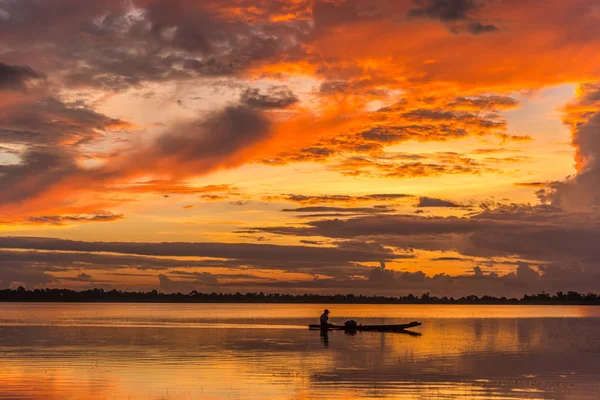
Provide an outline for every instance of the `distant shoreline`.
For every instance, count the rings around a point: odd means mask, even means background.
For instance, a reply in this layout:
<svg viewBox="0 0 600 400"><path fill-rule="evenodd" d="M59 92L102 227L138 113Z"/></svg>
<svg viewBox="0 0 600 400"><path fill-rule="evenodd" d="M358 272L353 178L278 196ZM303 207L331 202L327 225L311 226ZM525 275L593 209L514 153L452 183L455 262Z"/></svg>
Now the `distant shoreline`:
<svg viewBox="0 0 600 400"><path fill-rule="evenodd" d="M448 306L452 305L469 306L564 306L600 306L598 303L503 303L461 303L457 302L453 303L402 303L398 302L394 303L390 302L387 303L383 302L378 303L356 302L354 303L344 302L256 302L234 301L230 302L220 301L190 301L186 302L182 301L111 301L107 300L81 301L55 301L33 300L29 301L13 300L0 300L0 304L95 304L264 304L268 305L283 304L291 305L298 304L316 304L339 305L425 305Z"/></svg>
<svg viewBox="0 0 600 400"><path fill-rule="evenodd" d="M126 292L114 290L93 289L82 291L76 291L65 289L41 289L27 290L21 287L17 289L8 289L0 290L0 302L47 303L178 303L182 304L205 303L232 304L391 304L408 305L412 304L449 305L600 305L600 295L592 293L583 294L571 291L566 293L558 292L553 295L542 293L515 298L484 296L480 297L472 295L458 298L429 296L428 292L417 297L411 294L397 297L344 294L329 295L311 294L296 295L273 293L269 294L261 293L201 293L194 291L188 294L178 293L161 293L155 290L150 292Z"/></svg>

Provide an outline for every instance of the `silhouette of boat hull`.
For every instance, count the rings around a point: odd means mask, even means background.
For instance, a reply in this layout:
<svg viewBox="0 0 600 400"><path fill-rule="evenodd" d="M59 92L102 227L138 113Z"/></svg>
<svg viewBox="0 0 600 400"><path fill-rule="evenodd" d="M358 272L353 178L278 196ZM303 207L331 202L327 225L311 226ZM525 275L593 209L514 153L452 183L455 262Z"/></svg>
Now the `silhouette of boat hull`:
<svg viewBox="0 0 600 400"><path fill-rule="evenodd" d="M355 331L365 331L388 332L396 332L403 331L406 329L418 326L422 323L415 321L407 324L385 325L367 325L345 326L331 325L327 328L322 329L321 325L315 324L309 325L309 329L314 330L332 330Z"/></svg>

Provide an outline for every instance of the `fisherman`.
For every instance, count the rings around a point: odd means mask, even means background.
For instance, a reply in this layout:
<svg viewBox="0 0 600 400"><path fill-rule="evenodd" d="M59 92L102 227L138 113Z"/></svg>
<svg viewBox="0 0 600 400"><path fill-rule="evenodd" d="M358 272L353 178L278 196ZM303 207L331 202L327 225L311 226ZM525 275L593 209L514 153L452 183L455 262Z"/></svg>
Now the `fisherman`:
<svg viewBox="0 0 600 400"><path fill-rule="evenodd" d="M323 313L320 317L320 325L322 329L326 329L329 328L328 317L329 313L330 313L328 309L325 309Z"/></svg>

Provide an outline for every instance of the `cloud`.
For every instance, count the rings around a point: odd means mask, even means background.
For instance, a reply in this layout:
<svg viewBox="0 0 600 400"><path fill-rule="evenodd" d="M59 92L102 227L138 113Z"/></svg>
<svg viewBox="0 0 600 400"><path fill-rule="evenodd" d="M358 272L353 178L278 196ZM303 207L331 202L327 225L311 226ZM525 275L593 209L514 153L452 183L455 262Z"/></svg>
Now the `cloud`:
<svg viewBox="0 0 600 400"><path fill-rule="evenodd" d="M536 181L538 182L515 182L514 184L515 186L533 188L545 188L554 183L546 181L544 182Z"/></svg>
<svg viewBox="0 0 600 400"><path fill-rule="evenodd" d="M284 109L293 105L299 101L296 95L286 86L273 86L268 88L265 94L261 93L259 89L253 88L246 88L241 94L240 99L241 103L251 107L262 109Z"/></svg>
<svg viewBox="0 0 600 400"><path fill-rule="evenodd" d="M475 0L415 0L419 7L411 9L408 13L409 17L422 17L439 20L450 25L450 30L454 33L459 33L464 30L476 35L488 32L494 32L499 30L496 26L478 21L473 21L469 16L480 9L482 2Z"/></svg>
<svg viewBox="0 0 600 400"><path fill-rule="evenodd" d="M474 136L481 137L496 136L504 142L529 140L527 136L514 135L507 133L507 124L499 112L514 106L514 100L500 95L488 94L457 98L454 96L442 95L425 99L409 96L392 106L382 108L373 113L360 114L348 129L338 132L325 132L321 135L316 135L314 140L305 145L283 151L264 158L260 162L270 165L282 165L300 162L328 162L332 159L348 154L377 156L384 151L385 147L411 141L426 142L446 142ZM344 118L348 119L356 111L344 110ZM307 120L307 129L314 129Z"/></svg>
<svg viewBox="0 0 600 400"><path fill-rule="evenodd" d="M134 182L128 185L119 185L117 189L121 192L144 193L151 193L175 195L179 194L182 195L199 194L215 192L229 192L237 189L230 184L209 185L197 186L191 185L185 182L172 181L168 180L151 180L147 181Z"/></svg>
<svg viewBox="0 0 600 400"><path fill-rule="evenodd" d="M86 215L82 215L68 216L70 215L36 216L27 218L28 223L39 225L65 225L73 223L107 222L111 222L123 219L125 215L121 214L115 214L108 212L98 214L85 216Z"/></svg>
<svg viewBox="0 0 600 400"><path fill-rule="evenodd" d="M468 258L456 257L437 257L429 259L432 261L470 261L472 260Z"/></svg>
<svg viewBox="0 0 600 400"><path fill-rule="evenodd" d="M72 178L81 172L70 153L61 149L37 149L33 148L20 155L22 161L18 164L0 165L0 187L12 189L0 191L0 206L6 204L17 203L27 199L34 198L67 180Z"/></svg>
<svg viewBox="0 0 600 400"><path fill-rule="evenodd" d="M26 85L28 81L42 78L42 75L36 72L28 66L10 65L0 62L0 91L5 90L23 91L26 89Z"/></svg>
<svg viewBox="0 0 600 400"><path fill-rule="evenodd" d="M514 98L507 96L494 94L490 95L483 95L464 97L457 97L449 104L453 107L456 107L461 109L478 111L479 110L484 110L513 109L519 107L519 102Z"/></svg>
<svg viewBox="0 0 600 400"><path fill-rule="evenodd" d="M566 264L579 261L593 269L599 268L600 251L595 244L600 238L600 229L595 225L600 219L600 214L592 212L582 213L571 213L549 206L535 206L509 205L483 211L468 218L446 217L426 217L414 215L376 215L355 217L342 220L338 219L315 220L307 222L302 226L256 227L255 232L285 235L319 237L333 239L348 239L375 240L384 245L405 249L409 248L438 251L455 251L467 257L518 257L522 259Z"/></svg>
<svg viewBox="0 0 600 400"><path fill-rule="evenodd" d="M379 82L392 86L406 80L458 82L471 87L507 86L502 83L533 85L540 82L573 82L575 76L590 77L593 69L584 63L552 63L548 61L595 44L595 18L590 11L591 0L577 0L577 6L562 4L543 10L544 22L539 24L528 23L541 12L534 2L520 2L509 7L500 2L484 2L472 0L374 1L327 1L261 2L258 8L255 2L232 1L192 3L186 0L125 2L97 1L92 5L70 0L65 0L53 7L41 2L26 1L5 3L4 10L10 16L0 29L7 46L6 62L21 64L28 60L26 51L20 50L29 46L37 48L41 56L35 62L70 86L89 86L117 90L152 82L177 81L215 76L234 77L286 76L298 72L317 76L333 82L368 81L373 89ZM497 35L483 35L487 40L467 40L461 35L451 35L431 27L428 20L441 20L452 32L483 33L492 31L500 24L508 28ZM396 40L373 42L367 38L384 29L391 38L412 36L412 43ZM528 37L528 46L514 49L514 41L523 37ZM507 53L511 55L514 68L503 68ZM528 71L525 67L540 59L538 71ZM347 59L370 60L378 64L349 63ZM584 33L571 35L564 39L577 25ZM470 61L467 65L457 54L469 54ZM408 15L414 19L410 23L398 23ZM548 40L556 41L549 56ZM483 51L491 46L498 50L493 54ZM43 46L49 43L59 43L60 47ZM385 66L378 63L392 56ZM353 46L342 46L350 40Z"/></svg>
<svg viewBox="0 0 600 400"><path fill-rule="evenodd" d="M126 131L134 128L133 124L119 119L111 118L94 111L83 103L79 102L66 103L56 98L50 97L21 100L5 106L0 110L0 141L6 143L39 146L89 144L93 141L99 139L105 132Z"/></svg>
<svg viewBox="0 0 600 400"><path fill-rule="evenodd" d="M403 179L422 177L431 177L454 174L480 174L484 172L494 172L494 169L488 167L474 160L468 158L454 157L434 157L436 161L422 162L424 161L406 162L398 162L386 157L374 158L376 157L350 157L336 164L331 164L328 169L339 172L343 175L350 176L380 177L384 178Z"/></svg>
<svg viewBox="0 0 600 400"><path fill-rule="evenodd" d="M31 147L20 154L21 162L17 164L0 165L0 186L11 187L11 191L0 191L0 207L10 206L29 213L47 212L49 205L53 210L63 203L73 202L68 196L82 197L86 193L102 191L113 185L153 175L159 179L125 186L124 191L144 191L164 193L197 193L225 189L221 187L193 188L180 183L186 177L203 175L220 168L231 168L243 164L254 148L271 137L271 123L260 111L243 106L228 106L222 110L213 112L198 121L175 127L159 136L149 145L126 152L116 152L106 158L101 165L86 167L77 162L77 153L73 150L60 147ZM102 204L92 204L97 210Z"/></svg>
<svg viewBox="0 0 600 400"><path fill-rule="evenodd" d="M321 83L318 90L322 93L332 94L341 93L345 92L350 86L347 81L326 81Z"/></svg>
<svg viewBox="0 0 600 400"><path fill-rule="evenodd" d="M189 274L187 279L175 280L164 274L159 274L158 277L160 290L167 293L179 292L188 293L194 290L198 290L198 291L210 289L218 286L218 279L210 273L205 272L201 273Z"/></svg>
<svg viewBox="0 0 600 400"><path fill-rule="evenodd" d="M5 288L8 287L23 286L29 288L43 286L51 283L55 280L51 275L32 266L25 264L20 265L14 263L11 265L3 266L0 270L0 285Z"/></svg>
<svg viewBox="0 0 600 400"><path fill-rule="evenodd" d="M414 197L414 195L399 193L382 193L380 194L352 195L309 195L295 194L267 195L262 197L263 200L268 201L282 201L293 202L303 204L314 204L337 203L343 204L348 203L376 202L385 201L396 201Z"/></svg>
<svg viewBox="0 0 600 400"><path fill-rule="evenodd" d="M429 0L425 1L421 0L417 0L416 3L421 6L410 10L408 15L415 17L422 17L435 18L444 21L454 21L467 19L469 14L478 8L477 4L475 0Z"/></svg>
<svg viewBox="0 0 600 400"><path fill-rule="evenodd" d="M395 254L388 250L366 251L362 249L348 248L324 248L304 246L285 246L266 244L232 243L161 243L107 242L88 242L38 238L16 237L0 237L0 248L15 248L62 251L103 252L152 256L179 256L221 258L241 260L242 263L264 267L271 265L286 266L284 265L300 266L342 264L353 262L360 262L386 260L401 258L401 255Z"/></svg>
<svg viewBox="0 0 600 400"><path fill-rule="evenodd" d="M479 296L487 295L504 296L521 296L528 293L536 293L542 291L557 291L562 290L589 291L593 286L588 280L598 282L600 275L597 271L584 271L573 267L553 265L544 269L535 270L527 262L518 262L515 271L501 275L492 271L484 271L480 266L475 266L472 273L452 276L442 273L431 276L427 275L421 271L411 272L403 272L386 269L385 264L378 268L373 268L364 285L405 293L423 293L427 292L439 296L463 296L467 293ZM567 278L568 273L573 274ZM556 278L562 277L562 281Z"/></svg>
<svg viewBox="0 0 600 400"><path fill-rule="evenodd" d="M466 30L471 33L475 35L479 35L479 34L499 31L499 28L491 24L484 24L480 22L471 22L466 25ZM453 28L454 33L455 32L461 32L460 28Z"/></svg>
<svg viewBox="0 0 600 400"><path fill-rule="evenodd" d="M134 276L140 278L159 278L159 289L169 292L214 291L218 284L219 291L228 292L244 291L291 292L333 292L350 291L354 293L395 295L412 293L416 294L428 292L434 295L459 296L470 294L482 295L513 296L542 291L575 290L584 292L593 290L600 280L598 270L575 264L567 265L549 264L535 268L525 262L516 262L515 269L502 275L485 266L475 266L472 273L453 275L441 273L430 275L420 270L409 272L387 268L384 261L379 267L343 267L331 268L317 264L311 272L319 275L320 279L300 279L293 265L283 266L290 274L280 271L264 276L256 269L229 269L226 273L200 272L194 270L195 266L211 266L209 261L188 261L179 259L159 258L100 253L82 253L43 251L1 251L0 262L0 286L26 285L30 287L65 286L66 282L94 283L101 286L114 281L94 279L95 274L107 276ZM358 241L348 241L346 247L356 247L365 251L380 251L385 248L378 244ZM130 287L135 290L148 290L155 286L150 279L145 283ZM143 272L149 268L159 271L158 275ZM234 266L222 262L213 264L217 267ZM88 272L78 272L83 268L96 271L93 275ZM68 272L77 272L76 276L64 276ZM129 271L135 272L120 272L121 267Z"/></svg>
<svg viewBox="0 0 600 400"><path fill-rule="evenodd" d="M305 292L336 293L347 291L357 294L379 294L393 296L412 294L420 295L426 293L436 296L460 297L470 295L484 296L485 295L515 297L543 291L552 292L570 290L582 292L594 291L600 276L596 271L582 269L575 266L561 266L555 265L537 269L524 262L518 262L514 270L505 274L499 274L491 270L476 266L468 273L453 275L442 273L430 275L420 270L408 272L387 268L383 262L380 267L370 268L357 274L331 278L324 278L309 280L236 282L226 285L220 285L221 290L248 290L271 292L277 291L301 293Z"/></svg>
<svg viewBox="0 0 600 400"><path fill-rule="evenodd" d="M332 212L355 213L366 213L370 214L385 213L389 213L394 211L394 209L387 206L363 207L338 207L316 206L309 207L305 207L290 209L284 209L281 211L285 212L306 213L313 212Z"/></svg>
<svg viewBox="0 0 600 400"><path fill-rule="evenodd" d="M579 89L578 97L565 107L566 114L564 120L571 128L572 136L572 143L576 150L575 157L575 163L577 174L561 182L552 182L538 192L538 197L543 201L567 210L588 209L595 206L600 206L600 84L582 84Z"/></svg>
<svg viewBox="0 0 600 400"><path fill-rule="evenodd" d="M416 205L416 207L454 207L458 208L465 206L449 200L440 199L438 198L426 197L419 197L419 201Z"/></svg>
<svg viewBox="0 0 600 400"><path fill-rule="evenodd" d="M93 280L93 277L90 275L83 272L77 276L78 279L86 281L90 281Z"/></svg>
<svg viewBox="0 0 600 400"><path fill-rule="evenodd" d="M157 138L151 146L133 154L124 160L126 170L145 172L150 172L175 178L205 174L219 167L233 167L241 164L245 161L244 154L260 143L266 141L271 135L271 123L261 112L245 106L226 106L223 110L214 112L201 120L191 124L175 127Z"/></svg>
<svg viewBox="0 0 600 400"><path fill-rule="evenodd" d="M435 122L440 121L455 121L465 123L465 125L475 129L503 129L505 126L505 121L499 121L494 115L482 116L474 113L436 109L416 109L402 114L402 116L408 120L423 122L426 121L431 121Z"/></svg>
<svg viewBox="0 0 600 400"><path fill-rule="evenodd" d="M262 163L270 165L285 165L290 163L309 162L315 162L324 161L336 154L335 149L331 149L324 147L309 147L298 150L300 151L289 151L283 152L274 157L265 158L261 160Z"/></svg>

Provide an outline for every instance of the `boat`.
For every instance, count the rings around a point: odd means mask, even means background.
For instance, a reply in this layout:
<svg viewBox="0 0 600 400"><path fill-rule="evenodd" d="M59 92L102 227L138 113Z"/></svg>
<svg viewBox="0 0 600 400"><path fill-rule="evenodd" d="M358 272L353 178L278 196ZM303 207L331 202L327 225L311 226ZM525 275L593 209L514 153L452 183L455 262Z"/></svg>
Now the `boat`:
<svg viewBox="0 0 600 400"><path fill-rule="evenodd" d="M416 327L421 325L421 322L414 321L407 324L383 325L337 325L329 324L328 328L324 328L322 329L321 325L315 324L308 325L310 330L341 330L353 332L354 331L364 331L387 332L401 332L409 328Z"/></svg>

